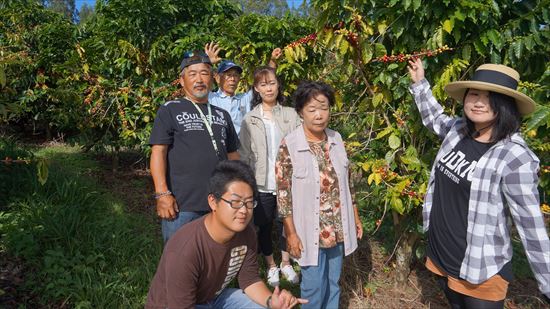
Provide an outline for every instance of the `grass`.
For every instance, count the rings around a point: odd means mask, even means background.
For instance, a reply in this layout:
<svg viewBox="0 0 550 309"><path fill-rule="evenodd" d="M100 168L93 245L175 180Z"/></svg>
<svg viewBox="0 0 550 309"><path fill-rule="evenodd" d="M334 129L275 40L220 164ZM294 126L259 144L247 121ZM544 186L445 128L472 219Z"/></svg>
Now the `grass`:
<svg viewBox="0 0 550 309"><path fill-rule="evenodd" d="M0 196L7 204L0 208L0 249L6 254L23 260L26 267L30 269L21 288L26 292L36 295L38 304L26 304L31 307L38 305L46 307L63 306L81 308L131 308L143 306L150 281L153 275L162 250L162 243L156 236L157 226L142 216L127 212L123 202L101 187L92 176L99 171L98 165L91 157L80 152L77 147L55 146L34 150L34 154L13 146L13 142L3 140L0 144L0 157L12 155L17 148L23 155L46 158L50 163L48 181L43 186L38 183L32 164L8 168L4 167L0 179L8 189L1 192L7 196Z"/></svg>
<svg viewBox="0 0 550 309"><path fill-rule="evenodd" d="M49 178L44 187L37 182L35 164L0 164L0 268L4 257L16 260L25 266L24 282L17 286L18 301L12 308L49 308L53 307L88 308L130 308L143 307L147 291L162 251L158 222L150 212L149 182L148 177L129 174L114 179L97 176L110 169L104 160L97 160L97 156L82 153L78 148L53 143L45 147L22 148L13 141L0 137L0 158L45 158L49 163ZM432 275L417 262L407 284L394 286L392 263L386 262L391 251L393 234L383 225L373 238L371 228L359 248L351 257L346 257L341 281L342 307L393 308L446 308L446 301L435 285ZM511 286L506 308L540 308L541 303L537 296L537 289L520 243L515 239L513 267L517 279ZM299 296L300 288L281 279L281 287L289 290ZM260 275L266 277L263 257L259 257ZM274 253L276 261L280 261L280 252L275 241ZM0 285L0 308L4 305L5 296Z"/></svg>

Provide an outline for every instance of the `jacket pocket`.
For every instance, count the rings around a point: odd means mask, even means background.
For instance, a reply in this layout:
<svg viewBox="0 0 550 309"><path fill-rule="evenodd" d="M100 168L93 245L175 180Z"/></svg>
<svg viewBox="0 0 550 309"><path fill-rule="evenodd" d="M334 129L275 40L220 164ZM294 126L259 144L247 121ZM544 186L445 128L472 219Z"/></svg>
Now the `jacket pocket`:
<svg viewBox="0 0 550 309"><path fill-rule="evenodd" d="M300 179L304 179L308 177L308 173L307 168L303 167L297 167L293 169L293 175L292 173L293 178Z"/></svg>

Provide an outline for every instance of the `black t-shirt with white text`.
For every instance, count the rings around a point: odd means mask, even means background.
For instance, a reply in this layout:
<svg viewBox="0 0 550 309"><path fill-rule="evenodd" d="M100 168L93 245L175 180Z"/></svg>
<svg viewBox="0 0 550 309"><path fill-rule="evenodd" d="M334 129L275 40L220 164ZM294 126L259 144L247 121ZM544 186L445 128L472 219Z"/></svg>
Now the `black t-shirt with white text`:
<svg viewBox="0 0 550 309"><path fill-rule="evenodd" d="M230 115L224 110L210 104L212 115L212 130L219 152L219 156L215 150L209 132L196 107L189 100L182 99L167 102L159 108L155 120L149 141L151 145L160 144L169 145L167 157L167 181L169 190L173 192L179 207L180 211L210 211L207 201L209 179L218 161L227 159L227 153L238 151L239 143ZM207 104L196 104L202 111L208 119L208 111Z"/></svg>
<svg viewBox="0 0 550 309"><path fill-rule="evenodd" d="M495 144L478 142L469 137L465 137L457 144L453 150L441 158L435 167L435 183L433 204L430 216L430 221L428 233L428 241L427 254L434 263L453 277L459 278L460 270L467 246L466 238L467 232L471 179L478 160ZM510 262L504 266L499 274L505 279L510 281L512 276Z"/></svg>

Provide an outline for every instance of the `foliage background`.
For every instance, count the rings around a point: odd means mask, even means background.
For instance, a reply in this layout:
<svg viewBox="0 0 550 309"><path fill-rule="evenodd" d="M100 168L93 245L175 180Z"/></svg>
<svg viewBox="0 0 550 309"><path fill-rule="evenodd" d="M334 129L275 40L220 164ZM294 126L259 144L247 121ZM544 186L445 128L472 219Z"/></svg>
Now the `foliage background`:
<svg viewBox="0 0 550 309"><path fill-rule="evenodd" d="M4 0L0 4L0 123L3 132L27 135L42 134L48 139L62 139L87 150L107 151L113 155L113 168L117 166L117 154L123 149L137 149L146 157L149 151L147 141L158 105L178 94L176 69L183 51L202 48L208 41L218 41L223 48L223 57L234 59L244 67L246 80L241 81L242 91L250 85L254 67L266 63L273 47L284 47L284 58L279 62L278 73L289 96L302 79L324 80L337 90L337 104L333 108L331 126L343 133L354 164L361 211L367 232L386 239L389 253L395 248L397 281L405 281L412 258L421 256L423 243L420 226L420 209L432 160L439 143L422 125L407 88L410 82L403 61L381 61L384 55L405 57L414 52L425 52L427 73L435 94L450 114L461 115L461 105L446 97L442 87L450 81L469 78L476 67L485 62L502 63L516 68L522 77L519 90L533 97L539 105L536 112L526 120L522 130L530 145L541 159L541 202L548 204L550 189L550 61L550 0L456 1L311 0L295 11L286 10L284 1L241 1L219 0L192 1L176 0L98 0L93 12L86 11L81 17L71 15L71 1ZM14 254L28 256L32 254L15 250Z"/></svg>

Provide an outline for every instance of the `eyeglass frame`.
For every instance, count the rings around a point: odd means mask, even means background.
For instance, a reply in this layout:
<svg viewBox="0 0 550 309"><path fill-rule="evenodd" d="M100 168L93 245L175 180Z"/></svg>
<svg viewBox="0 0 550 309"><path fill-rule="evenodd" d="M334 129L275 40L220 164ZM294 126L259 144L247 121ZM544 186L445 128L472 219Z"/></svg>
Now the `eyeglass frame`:
<svg viewBox="0 0 550 309"><path fill-rule="evenodd" d="M245 205L249 202L246 202L242 200L238 201L234 200L227 200L222 197L218 198L221 200L222 200L228 204L233 209L238 210L242 208L243 206L247 209L251 210L257 207L258 202L256 200L252 200L253 204L253 206L254 207L250 208ZM233 202L240 202L240 206L236 208L233 206Z"/></svg>

